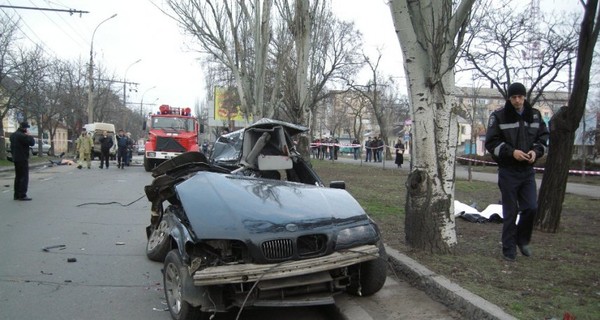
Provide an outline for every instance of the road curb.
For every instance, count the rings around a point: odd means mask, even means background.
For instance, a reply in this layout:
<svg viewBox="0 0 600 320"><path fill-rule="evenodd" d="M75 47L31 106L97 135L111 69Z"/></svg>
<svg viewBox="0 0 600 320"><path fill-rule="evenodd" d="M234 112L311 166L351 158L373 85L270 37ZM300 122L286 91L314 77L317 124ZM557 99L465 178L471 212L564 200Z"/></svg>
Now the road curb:
<svg viewBox="0 0 600 320"><path fill-rule="evenodd" d="M448 307L458 312L468 319L511 320L518 319L508 314L499 307L452 282L448 279L435 273L411 258L386 245L385 248L388 256L388 260L396 275L409 283L413 286L423 291L433 299L442 303Z"/></svg>

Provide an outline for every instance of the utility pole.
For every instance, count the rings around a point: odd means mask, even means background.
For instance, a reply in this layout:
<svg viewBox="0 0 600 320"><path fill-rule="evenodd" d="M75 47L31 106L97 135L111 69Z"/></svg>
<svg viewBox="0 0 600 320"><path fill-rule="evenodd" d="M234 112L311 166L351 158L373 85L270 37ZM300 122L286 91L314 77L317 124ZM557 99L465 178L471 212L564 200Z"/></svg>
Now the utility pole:
<svg viewBox="0 0 600 320"><path fill-rule="evenodd" d="M94 98L93 87L93 43L95 34L98 28L105 22L117 16L116 12L115 14L99 23L94 30L92 35L90 47L90 58L88 74L88 79L89 83L88 88L88 123L93 123L93 117L94 107L93 102Z"/></svg>

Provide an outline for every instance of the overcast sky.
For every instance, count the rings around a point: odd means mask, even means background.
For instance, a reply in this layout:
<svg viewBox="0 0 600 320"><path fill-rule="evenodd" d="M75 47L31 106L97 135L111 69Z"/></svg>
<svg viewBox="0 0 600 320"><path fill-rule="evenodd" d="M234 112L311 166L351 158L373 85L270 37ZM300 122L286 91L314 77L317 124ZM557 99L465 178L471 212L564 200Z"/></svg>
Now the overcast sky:
<svg viewBox="0 0 600 320"><path fill-rule="evenodd" d="M139 104L143 97L144 103L168 104L179 107L193 107L196 102L205 99L203 78L197 53L190 52L187 46L191 39L183 37L177 24L157 9L152 3L163 3L159 0L0 0L5 5L82 10L90 13L70 15L66 13L3 9L1 14L18 14L21 18L21 27L26 37L22 40L27 44L42 44L48 55L66 59L89 61L90 41L94 28L101 22L116 13L116 17L99 26L94 39L95 64L100 63L121 81L126 75L127 81L139 83L136 91L129 92L127 102ZM401 83L404 77L400 46L395 35L387 0L332 0L333 10L341 19L355 22L357 27L363 34L366 52L375 57L377 47L384 50L382 61L384 73L396 76ZM543 6L570 3L576 7L578 0L541 0ZM132 64L140 58L140 63Z"/></svg>

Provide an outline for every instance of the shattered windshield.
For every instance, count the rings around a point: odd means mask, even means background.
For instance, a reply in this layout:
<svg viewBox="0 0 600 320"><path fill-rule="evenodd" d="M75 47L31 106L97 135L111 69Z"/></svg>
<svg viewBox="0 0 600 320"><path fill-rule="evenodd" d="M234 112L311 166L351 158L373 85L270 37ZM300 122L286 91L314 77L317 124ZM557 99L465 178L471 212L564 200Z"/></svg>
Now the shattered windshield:
<svg viewBox="0 0 600 320"><path fill-rule="evenodd" d="M242 147L243 139L243 129L231 133L220 136L215 143L213 151L211 155L211 161L218 163L227 162L234 162L239 159L240 153Z"/></svg>
<svg viewBox="0 0 600 320"><path fill-rule="evenodd" d="M181 131L194 131L194 123L193 119L188 118L172 117L153 117L152 128L155 129L169 129Z"/></svg>

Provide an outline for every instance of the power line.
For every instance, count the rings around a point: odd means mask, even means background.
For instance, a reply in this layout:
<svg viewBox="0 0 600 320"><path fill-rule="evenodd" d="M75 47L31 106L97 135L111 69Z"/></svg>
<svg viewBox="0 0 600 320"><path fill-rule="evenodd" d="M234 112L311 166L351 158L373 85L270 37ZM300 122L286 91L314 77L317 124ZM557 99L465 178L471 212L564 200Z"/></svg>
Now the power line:
<svg viewBox="0 0 600 320"><path fill-rule="evenodd" d="M85 13L89 13L88 11L84 11L72 9L60 9L48 8L28 7L22 6L4 5L0 5L0 8L22 9L28 10L45 11L66 12L70 13L71 15L77 13L81 14L80 15Z"/></svg>

